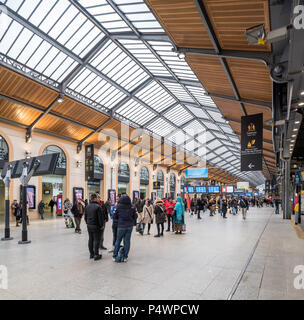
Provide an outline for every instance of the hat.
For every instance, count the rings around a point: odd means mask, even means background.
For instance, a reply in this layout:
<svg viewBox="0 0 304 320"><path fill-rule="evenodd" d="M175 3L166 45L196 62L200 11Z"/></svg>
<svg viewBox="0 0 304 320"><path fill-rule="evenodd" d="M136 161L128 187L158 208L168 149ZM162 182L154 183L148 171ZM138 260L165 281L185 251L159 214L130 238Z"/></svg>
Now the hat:
<svg viewBox="0 0 304 320"><path fill-rule="evenodd" d="M163 201L159 198L157 198L155 202L156 203L163 203Z"/></svg>

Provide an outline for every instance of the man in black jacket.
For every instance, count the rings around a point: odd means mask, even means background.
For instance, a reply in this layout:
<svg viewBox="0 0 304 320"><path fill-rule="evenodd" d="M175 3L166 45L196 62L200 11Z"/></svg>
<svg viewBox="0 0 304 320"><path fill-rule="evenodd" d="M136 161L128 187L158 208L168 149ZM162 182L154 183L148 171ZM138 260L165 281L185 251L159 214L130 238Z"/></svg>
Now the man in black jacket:
<svg viewBox="0 0 304 320"><path fill-rule="evenodd" d="M89 235L89 239L88 243L90 254L90 259L94 258L95 261L99 260L103 257L99 253L99 249L102 231L105 225L105 207L99 205L99 200L97 194L91 194L91 202L85 209L85 220L87 224L88 233Z"/></svg>

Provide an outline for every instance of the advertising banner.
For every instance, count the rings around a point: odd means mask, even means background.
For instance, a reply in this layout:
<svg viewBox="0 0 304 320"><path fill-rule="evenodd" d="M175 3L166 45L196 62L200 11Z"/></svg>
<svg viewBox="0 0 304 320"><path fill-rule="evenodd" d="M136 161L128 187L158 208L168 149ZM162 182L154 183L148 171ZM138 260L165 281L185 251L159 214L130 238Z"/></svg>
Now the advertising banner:
<svg viewBox="0 0 304 320"><path fill-rule="evenodd" d="M186 169L185 172L185 178L188 179L193 179L208 178L208 168L196 168L192 169Z"/></svg>
<svg viewBox="0 0 304 320"><path fill-rule="evenodd" d="M263 140L263 113L247 116L243 116L241 119L241 171L262 171Z"/></svg>
<svg viewBox="0 0 304 320"><path fill-rule="evenodd" d="M249 182L237 182L237 188L240 189L249 189Z"/></svg>

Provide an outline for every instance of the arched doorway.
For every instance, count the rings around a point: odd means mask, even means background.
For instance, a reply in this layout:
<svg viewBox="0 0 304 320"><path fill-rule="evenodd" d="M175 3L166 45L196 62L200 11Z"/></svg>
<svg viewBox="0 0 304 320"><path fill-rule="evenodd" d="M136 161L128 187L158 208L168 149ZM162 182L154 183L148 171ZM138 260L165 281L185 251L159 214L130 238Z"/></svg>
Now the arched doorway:
<svg viewBox="0 0 304 320"><path fill-rule="evenodd" d="M119 164L118 171L118 195L127 194L130 196L130 186L129 188L130 180L130 171L128 163L122 162Z"/></svg>
<svg viewBox="0 0 304 320"><path fill-rule="evenodd" d="M5 139L1 136L0 137L0 175L3 168L5 162L9 161L9 149L8 144ZM0 180L0 222L2 222L4 221L5 211L5 187L4 182L1 178Z"/></svg>
<svg viewBox="0 0 304 320"><path fill-rule="evenodd" d="M98 155L94 155L94 180L90 181L88 181L88 185L87 190L88 197L90 200L90 195L97 192L98 193L103 197L104 193L104 182L103 184L104 178L104 166L103 162L99 156Z"/></svg>
<svg viewBox="0 0 304 320"><path fill-rule="evenodd" d="M42 176L42 199L46 206L45 216L54 217L55 212L51 212L51 208L49 204L52 199L56 202L58 195L62 195L64 201L66 197L66 155L64 151L59 147L55 145L49 145L43 150L42 154L44 155L54 153L59 153L59 157L57 162L55 171L53 175L48 175ZM73 201L72 199L69 200Z"/></svg>
<svg viewBox="0 0 304 320"><path fill-rule="evenodd" d="M146 167L142 167L140 173L140 198L143 199L149 198L149 172L147 168Z"/></svg>
<svg viewBox="0 0 304 320"><path fill-rule="evenodd" d="M170 197L173 199L175 199L176 182L176 177L174 173L171 173L170 176Z"/></svg>
<svg viewBox="0 0 304 320"><path fill-rule="evenodd" d="M164 196L164 176L163 172L159 170L157 173L157 182L161 183L160 184L160 189L157 190L157 197L162 199Z"/></svg>

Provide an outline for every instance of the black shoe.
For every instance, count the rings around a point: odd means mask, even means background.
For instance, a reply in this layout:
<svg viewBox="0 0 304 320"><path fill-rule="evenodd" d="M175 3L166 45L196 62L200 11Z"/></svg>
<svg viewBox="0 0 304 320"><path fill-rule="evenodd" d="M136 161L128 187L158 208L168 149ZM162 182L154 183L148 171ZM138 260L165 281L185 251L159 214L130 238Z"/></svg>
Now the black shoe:
<svg viewBox="0 0 304 320"><path fill-rule="evenodd" d="M99 248L102 250L109 250L105 247L103 246Z"/></svg>
<svg viewBox="0 0 304 320"><path fill-rule="evenodd" d="M153 237L160 237L160 235L156 235Z"/></svg>
<svg viewBox="0 0 304 320"><path fill-rule="evenodd" d="M163 232L162 234L159 235L162 236L163 236Z"/></svg>
<svg viewBox="0 0 304 320"><path fill-rule="evenodd" d="M101 260L102 256L103 255L97 255L95 256L94 257L94 261L96 261Z"/></svg>
<svg viewBox="0 0 304 320"><path fill-rule="evenodd" d="M166 230L166 232L170 232L170 230Z"/></svg>
<svg viewBox="0 0 304 320"><path fill-rule="evenodd" d="M90 259L93 259L94 258L94 254L90 254Z"/></svg>

